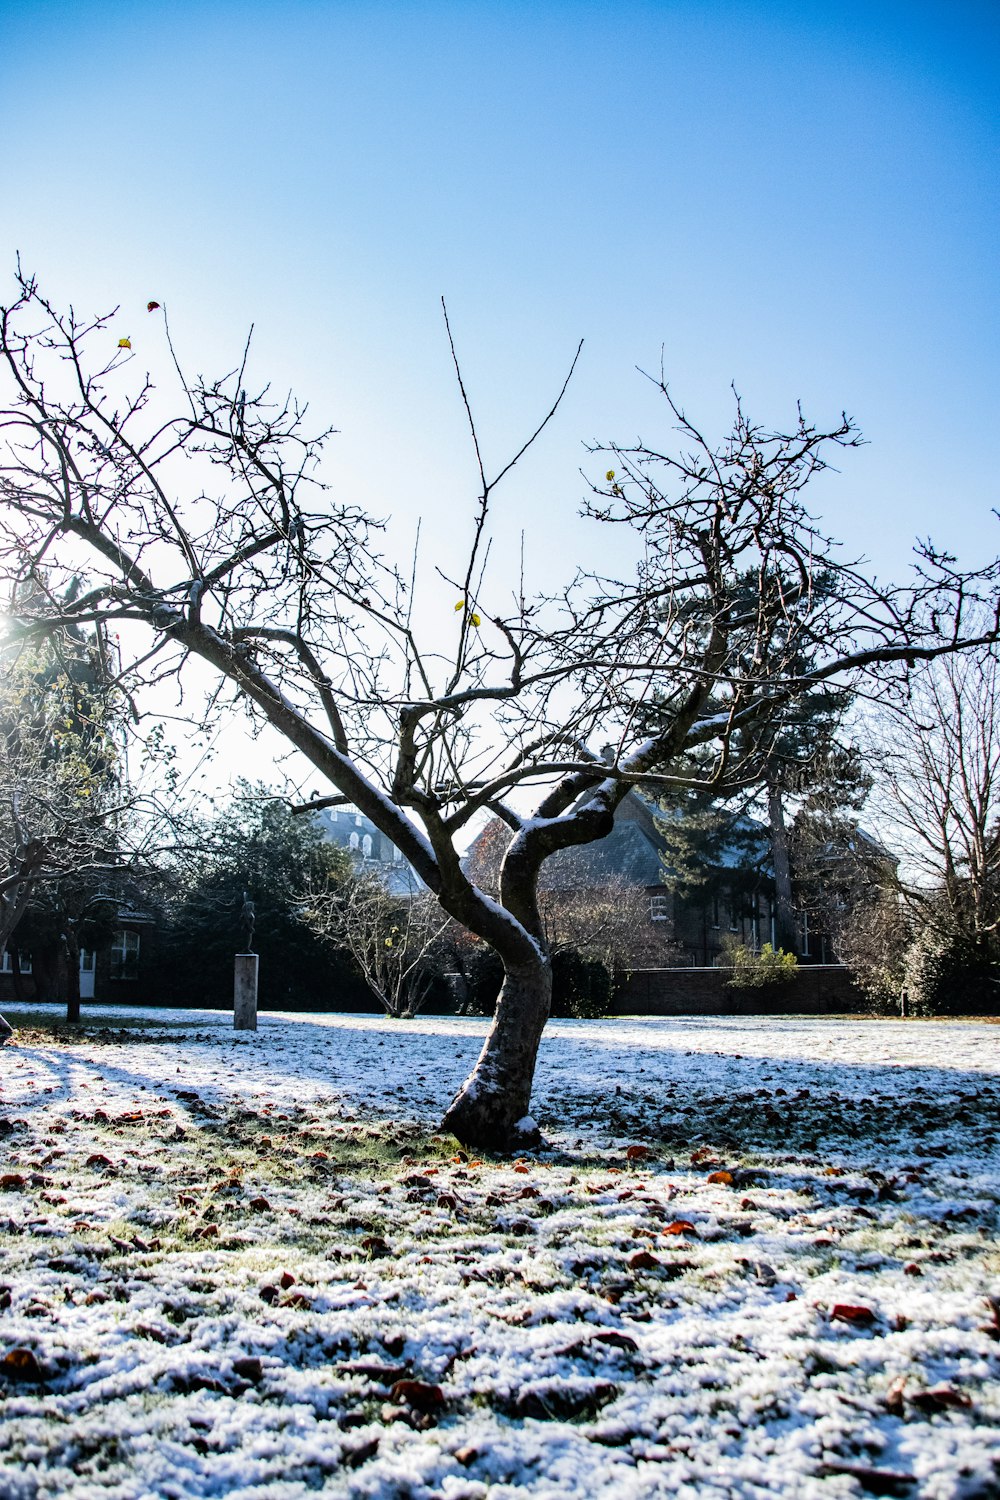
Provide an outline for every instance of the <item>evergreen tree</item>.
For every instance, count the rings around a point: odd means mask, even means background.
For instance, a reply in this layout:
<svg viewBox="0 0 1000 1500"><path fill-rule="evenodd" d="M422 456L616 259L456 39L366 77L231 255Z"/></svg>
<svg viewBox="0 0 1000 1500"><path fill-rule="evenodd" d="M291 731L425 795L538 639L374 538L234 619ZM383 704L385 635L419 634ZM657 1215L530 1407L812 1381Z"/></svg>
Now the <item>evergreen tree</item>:
<svg viewBox="0 0 1000 1500"><path fill-rule="evenodd" d="M241 915L247 896L254 907L254 948L260 954L259 1003L265 1009L328 1009L366 1004L368 992L344 954L335 951L312 929L305 915L309 890L345 887L353 878L350 856L327 839L310 817L293 815L285 802L244 783L231 804L203 829L185 870L179 872L180 887L170 910L161 984L163 1002L187 1005L222 1006L232 1003L233 957L246 941Z"/></svg>

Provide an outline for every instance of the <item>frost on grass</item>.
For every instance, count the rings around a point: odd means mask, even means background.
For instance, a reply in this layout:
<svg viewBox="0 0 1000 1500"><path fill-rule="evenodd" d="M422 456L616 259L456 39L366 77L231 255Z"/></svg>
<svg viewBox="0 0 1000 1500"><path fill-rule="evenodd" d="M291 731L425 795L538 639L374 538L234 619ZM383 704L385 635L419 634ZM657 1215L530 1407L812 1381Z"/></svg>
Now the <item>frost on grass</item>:
<svg viewBox="0 0 1000 1500"><path fill-rule="evenodd" d="M545 1034L534 1109L547 1149L504 1159L471 1160L433 1126L481 1046L485 1022L425 1019L410 1026L353 1016L262 1018L258 1034L234 1036L221 1016L107 1011L83 1039L39 1029L40 1007L3 1051L0 1081L0 1493L15 1500L249 1497L288 1500L319 1491L374 1500L520 1496L845 1497L871 1493L960 1500L1000 1494L1000 1255L997 1250L1000 1033L985 1025L752 1020L556 1023Z"/></svg>

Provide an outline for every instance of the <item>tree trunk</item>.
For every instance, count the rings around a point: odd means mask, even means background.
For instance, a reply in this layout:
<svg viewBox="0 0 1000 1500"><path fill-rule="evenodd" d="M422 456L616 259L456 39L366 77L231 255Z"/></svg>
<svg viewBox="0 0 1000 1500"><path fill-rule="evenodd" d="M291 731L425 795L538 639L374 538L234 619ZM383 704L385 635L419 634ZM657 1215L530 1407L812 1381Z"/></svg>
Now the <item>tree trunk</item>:
<svg viewBox="0 0 1000 1500"><path fill-rule="evenodd" d="M531 965L505 966L505 975L494 1019L476 1066L449 1107L441 1126L454 1134L462 1144L481 1150L505 1150L537 1143L537 1128L528 1116L531 1088L539 1043L551 1006L552 976L550 959L541 956Z"/></svg>
<svg viewBox="0 0 1000 1500"><path fill-rule="evenodd" d="M63 938L66 967L66 1021L71 1024L79 1024L81 1016L80 975L80 950L75 931L70 931Z"/></svg>
<svg viewBox="0 0 1000 1500"><path fill-rule="evenodd" d="M782 787L778 780L768 779L767 786L768 816L775 887L775 947L791 953L797 953L799 945L793 902L787 832L785 825Z"/></svg>

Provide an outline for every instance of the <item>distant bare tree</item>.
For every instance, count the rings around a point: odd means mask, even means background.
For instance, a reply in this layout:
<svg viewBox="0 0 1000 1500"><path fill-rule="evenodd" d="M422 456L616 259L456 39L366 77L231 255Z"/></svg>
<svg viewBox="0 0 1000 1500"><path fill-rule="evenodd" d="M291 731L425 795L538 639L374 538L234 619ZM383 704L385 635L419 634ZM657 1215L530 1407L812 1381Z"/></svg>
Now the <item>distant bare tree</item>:
<svg viewBox="0 0 1000 1500"><path fill-rule="evenodd" d="M874 749L879 767L873 802L884 828L902 855L901 884L918 924L943 925L976 946L1000 931L1000 661L995 646L923 664L912 674L909 695L880 724Z"/></svg>
<svg viewBox="0 0 1000 1500"><path fill-rule="evenodd" d="M539 895L539 906L549 950L552 954L569 949L601 960L612 974L620 975L640 962L649 943L650 909L649 896L644 888L629 884L622 878L613 878L598 886L569 889L542 884Z"/></svg>
<svg viewBox="0 0 1000 1500"><path fill-rule="evenodd" d="M372 993L389 1016L410 1019L422 1009L443 966L439 951L442 937L452 921L428 892L402 897L391 894L376 874L361 871L334 886L327 884L307 892L299 908L306 923L334 947L348 952Z"/></svg>
<svg viewBox="0 0 1000 1500"><path fill-rule="evenodd" d="M738 404L732 433L717 446L704 439L659 381L668 418L681 429L681 453L646 447L604 449L590 515L632 529L642 550L635 578L578 577L557 598L500 605L483 573L496 488L547 425L560 400L508 462L489 470L456 359L479 489L466 565L451 581L454 628L447 654L440 635L418 643L407 588L375 554L375 525L360 510L324 495L315 470L324 436L309 434L303 408L248 388L245 364L225 379L184 382L161 399L107 319L62 315L22 276L15 300L0 312L0 357L7 375L0 405L0 565L12 598L43 561L50 581L44 600L18 612L10 633L27 641L73 622L120 628L129 682L161 678L199 656L316 768L333 795L353 803L400 850L447 913L501 955L505 982L480 1058L446 1113L443 1124L469 1145L496 1148L532 1138L529 1103L537 1051L551 1002L551 964L539 902L539 876L551 854L607 835L618 803L635 784L745 786L764 774L750 734L823 683L901 682L912 664L995 636L996 619L970 633L965 606L978 593L995 605L997 566L962 577L949 558L926 547L912 588L884 588L842 557L804 508L800 492L834 452L859 441L847 418L820 430L800 418L783 434L750 425ZM463 872L460 854L470 823L489 810L510 830L495 900ZM61 585L86 560L88 588L69 605L60 602ZM656 690L656 722L638 727ZM612 743L609 764L586 748Z"/></svg>

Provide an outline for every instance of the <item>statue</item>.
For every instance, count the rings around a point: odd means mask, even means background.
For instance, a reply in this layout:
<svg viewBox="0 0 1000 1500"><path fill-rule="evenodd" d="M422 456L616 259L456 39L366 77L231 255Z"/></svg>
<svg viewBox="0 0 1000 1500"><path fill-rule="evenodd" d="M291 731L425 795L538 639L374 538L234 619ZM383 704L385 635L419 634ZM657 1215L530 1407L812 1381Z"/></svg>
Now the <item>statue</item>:
<svg viewBox="0 0 1000 1500"><path fill-rule="evenodd" d="M243 893L243 903L240 914L240 920L245 932L245 938L243 951L247 953L254 952L253 947L255 923L255 907L249 896L248 892Z"/></svg>

